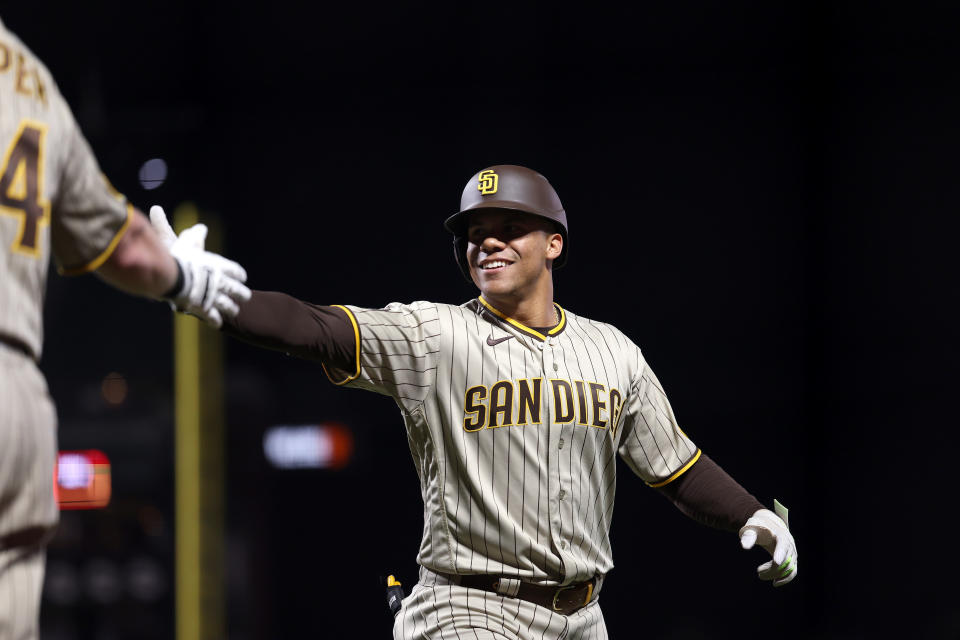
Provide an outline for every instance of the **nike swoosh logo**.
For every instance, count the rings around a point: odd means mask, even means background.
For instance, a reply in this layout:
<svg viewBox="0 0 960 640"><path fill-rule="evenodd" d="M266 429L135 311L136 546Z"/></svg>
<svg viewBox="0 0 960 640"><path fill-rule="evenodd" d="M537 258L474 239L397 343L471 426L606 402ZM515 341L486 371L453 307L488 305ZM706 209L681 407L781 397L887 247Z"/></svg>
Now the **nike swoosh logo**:
<svg viewBox="0 0 960 640"><path fill-rule="evenodd" d="M489 334L486 340L486 344L492 347L498 344L510 339L515 336L508 336L494 340Z"/></svg>

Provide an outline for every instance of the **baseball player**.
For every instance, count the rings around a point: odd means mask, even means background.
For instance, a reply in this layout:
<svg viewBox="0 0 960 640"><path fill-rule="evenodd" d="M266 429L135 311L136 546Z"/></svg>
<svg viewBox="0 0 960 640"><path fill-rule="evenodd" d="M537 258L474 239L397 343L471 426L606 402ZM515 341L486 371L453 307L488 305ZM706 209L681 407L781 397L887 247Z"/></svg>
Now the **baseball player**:
<svg viewBox="0 0 960 640"><path fill-rule="evenodd" d="M147 220L109 185L48 70L15 35L0 24L0 291L0 640L28 640L37 636L39 602L44 568L44 546L59 518L52 485L56 449L56 415L43 377L37 366L42 346L42 307L50 255L54 255L63 274L94 272L111 285L130 293L168 301L218 327L224 317L237 312L237 302L250 297L241 266L203 250L206 228L198 224L184 232L173 242L163 243Z"/></svg>
<svg viewBox="0 0 960 640"><path fill-rule="evenodd" d="M556 193L544 176L524 167L503 165L480 170L464 187L459 212L447 219L460 269L481 294L460 306L430 302L394 303L380 309L307 304L280 293L256 291L223 329L241 339L321 362L332 382L392 396L401 411L422 489L424 528L418 559L421 576L395 618L395 639L468 637L482 639L607 638L599 601L604 579L613 566L609 534L616 487L617 455L639 476L698 522L739 533L744 549L759 543L774 556L758 569L760 577L781 586L797 576L797 552L785 519L764 507L709 458L678 425L663 388L638 347L616 327L575 314L553 301L553 270L565 264L569 246L566 214Z"/></svg>

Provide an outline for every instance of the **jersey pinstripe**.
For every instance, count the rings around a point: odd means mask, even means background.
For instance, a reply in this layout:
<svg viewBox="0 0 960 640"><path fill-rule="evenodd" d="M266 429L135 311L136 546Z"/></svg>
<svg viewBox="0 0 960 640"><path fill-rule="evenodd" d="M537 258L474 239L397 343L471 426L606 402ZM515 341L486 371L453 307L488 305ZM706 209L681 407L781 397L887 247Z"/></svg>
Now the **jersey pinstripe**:
<svg viewBox="0 0 960 640"><path fill-rule="evenodd" d="M649 485L658 486L675 479L696 460L700 452L679 427L662 387L635 344L613 326L557 309L559 324L544 335L494 310L482 297L459 306L423 302L390 305L381 310L346 306L359 343L354 371L327 371L334 382L393 396L403 415L424 501L424 531L417 562L433 571L457 574L496 574L549 584L570 584L606 574L613 567L609 536L616 485L616 454Z"/></svg>
<svg viewBox="0 0 960 640"><path fill-rule="evenodd" d="M64 273L82 273L98 267L116 244L132 212L126 200L111 188L101 173L97 162L48 70L19 39L0 23L0 154L0 262L0 335L23 344L37 360L40 356L42 341L42 305L51 249Z"/></svg>

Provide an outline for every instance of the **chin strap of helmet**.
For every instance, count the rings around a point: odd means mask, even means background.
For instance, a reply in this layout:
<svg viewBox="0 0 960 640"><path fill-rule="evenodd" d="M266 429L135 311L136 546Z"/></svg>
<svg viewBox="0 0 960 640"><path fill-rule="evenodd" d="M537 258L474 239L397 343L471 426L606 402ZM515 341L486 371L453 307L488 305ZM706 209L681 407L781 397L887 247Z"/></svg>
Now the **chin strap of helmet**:
<svg viewBox="0 0 960 640"><path fill-rule="evenodd" d="M454 251L456 261L461 271L465 278L470 284L474 284L470 274L469 264L466 256L467 240L465 237L455 236L453 240Z"/></svg>

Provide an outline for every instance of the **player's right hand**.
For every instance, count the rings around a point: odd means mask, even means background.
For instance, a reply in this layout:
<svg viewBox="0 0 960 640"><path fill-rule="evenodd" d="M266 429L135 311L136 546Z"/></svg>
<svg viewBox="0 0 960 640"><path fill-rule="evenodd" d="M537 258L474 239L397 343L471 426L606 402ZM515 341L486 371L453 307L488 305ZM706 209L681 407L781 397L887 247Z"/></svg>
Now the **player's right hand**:
<svg viewBox="0 0 960 640"><path fill-rule="evenodd" d="M761 509L756 511L739 531L741 546L745 549L750 549L757 543L771 554L772 560L760 565L757 569L760 580L773 581L773 586L778 587L788 583L796 577L798 570L796 544L786 522L775 513L766 509Z"/></svg>
<svg viewBox="0 0 960 640"><path fill-rule="evenodd" d="M250 299L252 291L244 284L248 275L238 263L206 250L204 246L208 228L200 223L182 231L178 237L169 223L162 207L154 205L150 210L151 223L161 240L179 264L184 280L183 287L168 299L176 310L197 316L217 328L222 327L223 317L235 317L239 311L239 303Z"/></svg>

